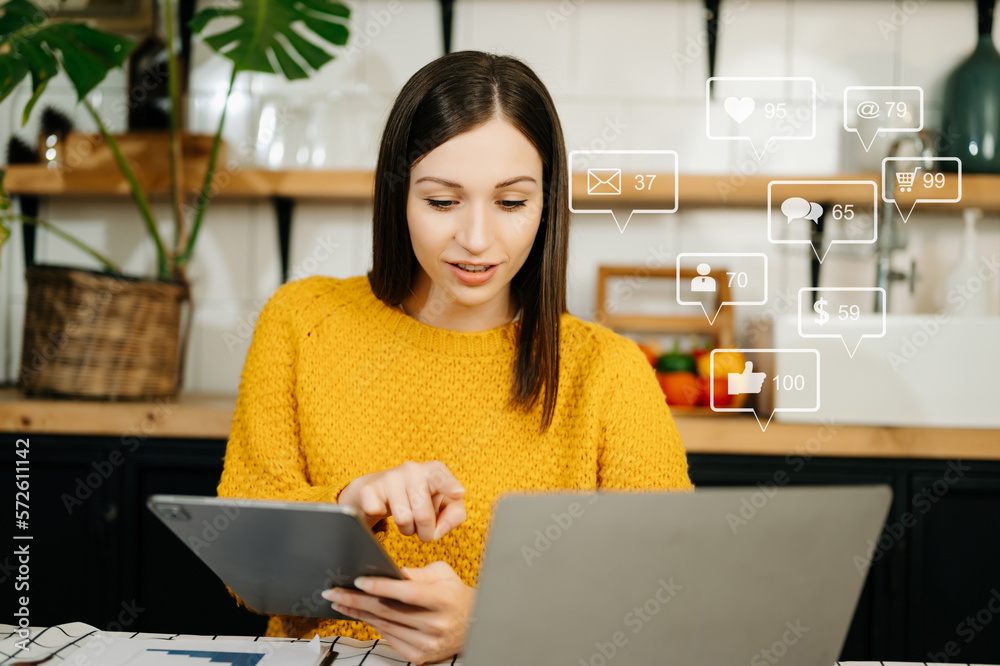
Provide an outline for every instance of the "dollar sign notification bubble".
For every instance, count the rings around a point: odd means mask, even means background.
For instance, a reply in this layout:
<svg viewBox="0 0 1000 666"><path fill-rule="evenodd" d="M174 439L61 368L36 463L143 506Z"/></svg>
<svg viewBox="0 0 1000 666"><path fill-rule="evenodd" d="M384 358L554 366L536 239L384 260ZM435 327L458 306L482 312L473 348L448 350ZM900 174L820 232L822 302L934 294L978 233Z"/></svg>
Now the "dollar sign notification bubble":
<svg viewBox="0 0 1000 666"><path fill-rule="evenodd" d="M815 318L815 322L820 325L825 324L829 319L829 315L824 309L827 303L827 299L820 297L813 306L814 311L819 315Z"/></svg>

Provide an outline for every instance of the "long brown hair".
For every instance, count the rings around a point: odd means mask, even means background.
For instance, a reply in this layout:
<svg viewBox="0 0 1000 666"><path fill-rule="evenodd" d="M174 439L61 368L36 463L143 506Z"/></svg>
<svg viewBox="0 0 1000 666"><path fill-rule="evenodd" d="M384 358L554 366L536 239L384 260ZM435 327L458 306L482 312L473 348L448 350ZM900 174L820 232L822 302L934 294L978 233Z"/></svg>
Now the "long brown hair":
<svg viewBox="0 0 1000 666"><path fill-rule="evenodd" d="M400 303L409 293L417 262L409 235L406 208L410 171L415 162L441 144L498 116L513 124L533 145L542 159L544 202L540 225L527 260L511 281L511 295L521 309L516 358L512 366L509 406L531 410L545 389L540 432L545 432L552 420L558 389L560 329L561 314L566 312L566 271L568 236L568 184L566 152L560 124L551 96L535 73L518 59L475 51L460 51L438 58L417 71L401 90L389 114L381 143L375 175L373 234L373 269L367 274L374 294L386 304Z"/></svg>

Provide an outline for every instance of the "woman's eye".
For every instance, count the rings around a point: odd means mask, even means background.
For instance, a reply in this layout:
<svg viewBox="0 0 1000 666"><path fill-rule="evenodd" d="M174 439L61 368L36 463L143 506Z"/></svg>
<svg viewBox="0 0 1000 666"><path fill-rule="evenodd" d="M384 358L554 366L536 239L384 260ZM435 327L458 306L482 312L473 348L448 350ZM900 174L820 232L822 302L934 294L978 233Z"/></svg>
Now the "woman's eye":
<svg viewBox="0 0 1000 666"><path fill-rule="evenodd" d="M442 200L426 199L427 203L433 208L437 209L442 210L448 209L455 202L451 200Z"/></svg>
<svg viewBox="0 0 1000 666"><path fill-rule="evenodd" d="M511 211L515 210L522 207L526 205L526 200L504 200L500 202L501 206L504 210Z"/></svg>

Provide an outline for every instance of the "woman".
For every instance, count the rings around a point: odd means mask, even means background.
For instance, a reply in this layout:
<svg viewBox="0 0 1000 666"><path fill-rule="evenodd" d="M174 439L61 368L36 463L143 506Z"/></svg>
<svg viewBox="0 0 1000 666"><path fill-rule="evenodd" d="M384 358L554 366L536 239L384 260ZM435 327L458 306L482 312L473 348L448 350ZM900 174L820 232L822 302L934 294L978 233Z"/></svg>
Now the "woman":
<svg viewBox="0 0 1000 666"><path fill-rule="evenodd" d="M690 489L685 455L661 391L643 353L633 341L566 313L565 294L568 225L566 153L554 104L538 77L519 60L477 52L458 52L428 63L405 84L389 115L379 154L374 197L373 269L366 275L345 279L316 276L282 285L263 308L247 356L218 495L337 502L358 508L409 580L370 579L360 589L324 591L337 610L358 622L272 616L267 634L281 636L342 635L364 640L382 637L407 659L420 664L459 653L466 636L492 503L504 492L555 489Z"/></svg>

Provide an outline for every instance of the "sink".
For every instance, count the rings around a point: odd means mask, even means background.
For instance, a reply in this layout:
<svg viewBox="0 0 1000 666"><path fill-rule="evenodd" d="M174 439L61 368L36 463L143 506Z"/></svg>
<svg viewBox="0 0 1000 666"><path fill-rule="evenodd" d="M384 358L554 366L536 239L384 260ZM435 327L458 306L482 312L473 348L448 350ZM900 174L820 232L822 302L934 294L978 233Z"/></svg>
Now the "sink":
<svg viewBox="0 0 1000 666"><path fill-rule="evenodd" d="M861 339L861 333L880 328L881 316L863 315L856 324L858 331L856 337L845 331L851 347L858 346L852 358L844 342L838 338L803 338L799 336L797 316L783 315L775 318L772 331L773 347L780 349L817 349L820 355L820 409L815 412L781 411L788 403L787 393L777 392L773 395L776 421L813 423L832 419L835 423L898 426L969 428L1000 428L1000 317L927 315L891 315L887 317L885 337ZM775 356L775 373L781 373L783 356Z"/></svg>

